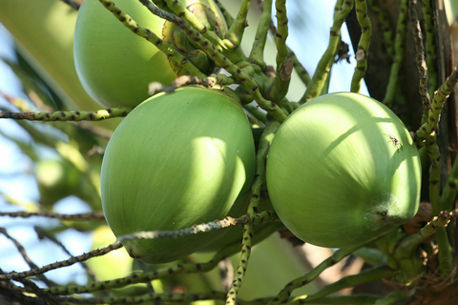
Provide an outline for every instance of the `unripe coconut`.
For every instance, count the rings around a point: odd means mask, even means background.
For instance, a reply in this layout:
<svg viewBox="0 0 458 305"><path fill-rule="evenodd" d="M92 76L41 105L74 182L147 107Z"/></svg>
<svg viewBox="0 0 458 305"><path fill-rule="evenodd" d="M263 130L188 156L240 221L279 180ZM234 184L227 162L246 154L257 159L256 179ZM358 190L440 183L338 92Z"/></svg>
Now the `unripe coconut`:
<svg viewBox="0 0 458 305"><path fill-rule="evenodd" d="M186 87L169 94L161 94L148 99L137 107L126 117L115 131L107 147L102 163L101 182L102 204L106 219L114 233L118 236L140 231L161 230L175 230L225 217L244 186L250 183L254 174L255 158L253 138L248 121L240 105L227 95L219 91L194 87ZM212 232L175 239L131 240L124 243L131 255L155 263L168 262L185 256L205 246L212 241Z"/></svg>
<svg viewBox="0 0 458 305"><path fill-rule="evenodd" d="M280 127L274 139L268 155L266 174L267 187L274 208L280 219L296 236L309 243L326 247L345 247L373 239L403 223L415 215L419 205L421 177L421 166L418 152L406 128L396 115L384 105L371 98L353 93L336 93L318 97L297 109Z"/></svg>
<svg viewBox="0 0 458 305"><path fill-rule="evenodd" d="M169 65L167 57L150 42L132 32L114 16L97 0L85 0L79 9L74 38L74 57L77 74L83 86L92 97L102 105L109 107L116 106L135 106L148 97L148 84L155 81L170 85L175 76ZM164 20L154 15L138 1L126 0L119 0L115 3L140 25L147 28L160 37Z"/></svg>

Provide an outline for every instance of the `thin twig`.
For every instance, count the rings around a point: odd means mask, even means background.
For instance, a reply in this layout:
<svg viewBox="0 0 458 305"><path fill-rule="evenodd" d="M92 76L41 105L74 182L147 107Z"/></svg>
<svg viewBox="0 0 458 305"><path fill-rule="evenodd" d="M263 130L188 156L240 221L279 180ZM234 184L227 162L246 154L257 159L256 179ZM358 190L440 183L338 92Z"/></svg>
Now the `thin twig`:
<svg viewBox="0 0 458 305"><path fill-rule="evenodd" d="M106 109L95 111L57 111L49 113L50 112L0 112L0 119L8 118L18 120L45 121L97 121L126 116L132 108L125 107L116 108Z"/></svg>
<svg viewBox="0 0 458 305"><path fill-rule="evenodd" d="M71 252L68 250L66 246L55 237L44 230L42 228L35 226L34 228L36 233L37 233L39 239L47 238L61 248L67 255L72 256L73 256ZM88 267L86 263L82 261L80 264L87 274L92 280L95 280L95 275L93 271Z"/></svg>
<svg viewBox="0 0 458 305"><path fill-rule="evenodd" d="M114 250L121 248L122 244L120 242L116 242L103 248L94 250L83 254L78 256L71 257L68 259L49 264L39 268L35 268L28 271L20 272L12 272L8 273L0 274L0 281L14 279L19 279L37 275L42 274L51 270L57 269L68 266L72 265L79 262L84 261L90 258L103 255ZM57 288L58 287L53 287L49 289Z"/></svg>
<svg viewBox="0 0 458 305"><path fill-rule="evenodd" d="M0 228L0 233L1 233L14 244L16 248L21 255L24 260L31 269L38 269L38 267L30 258L22 244L16 239L9 234L5 228L1 227ZM38 274L38 278L48 285L48 287L54 286L55 284L44 276L43 274Z"/></svg>
<svg viewBox="0 0 458 305"><path fill-rule="evenodd" d="M63 214L51 212L44 211L40 212L24 212L0 212L0 216L15 217L26 218L33 217L38 216L36 217L41 217L54 218L62 220L79 220L83 221L92 220L105 220L104 216L102 212L81 213L77 214Z"/></svg>
<svg viewBox="0 0 458 305"><path fill-rule="evenodd" d="M47 290L52 294L57 295L67 295L105 290L115 288L123 287L127 285L151 281L155 279L172 277L177 274L190 273L197 273L206 272L214 268L221 260L234 254L239 245L232 245L217 252L209 261L202 263L178 263L168 267L163 267L155 271L139 273L134 273L128 276L121 278L99 282L92 283L87 285L78 285L74 284L52 287Z"/></svg>

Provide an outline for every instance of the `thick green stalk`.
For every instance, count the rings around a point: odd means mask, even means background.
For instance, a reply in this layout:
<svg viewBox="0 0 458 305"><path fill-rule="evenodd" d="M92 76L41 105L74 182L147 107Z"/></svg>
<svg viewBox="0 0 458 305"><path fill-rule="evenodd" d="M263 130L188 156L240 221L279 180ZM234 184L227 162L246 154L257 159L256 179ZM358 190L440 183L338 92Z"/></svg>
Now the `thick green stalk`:
<svg viewBox="0 0 458 305"><path fill-rule="evenodd" d="M293 66L302 82L307 86L308 86L311 81L311 78L308 72L302 64L298 59L294 52L285 44L286 47L288 52L287 56L292 62ZM273 22L270 22L270 30L272 35L276 37L277 33L277 30Z"/></svg>
<svg viewBox="0 0 458 305"><path fill-rule="evenodd" d="M440 210L453 210L455 207L455 200L458 190L458 158L456 158L453 164L453 166L449 174L448 180L444 187L440 200Z"/></svg>
<svg viewBox="0 0 458 305"><path fill-rule="evenodd" d="M441 182L440 169L440 153L435 134L427 138L426 146L427 152L431 163L429 175L429 192L430 202L432 206L432 215L437 215L441 212L440 201ZM448 275L453 268L453 257L449 240L448 239L447 232L445 228L442 227L437 229L435 236L438 247L439 269L444 277Z"/></svg>
<svg viewBox="0 0 458 305"><path fill-rule="evenodd" d="M220 2L219 0L214 0L215 4L217 5L225 19L228 26L228 27L232 27L231 26L234 21L234 19Z"/></svg>
<svg viewBox="0 0 458 305"><path fill-rule="evenodd" d="M257 212L258 206L260 200L262 187L265 183L265 166L267 154L275 133L279 126L279 122L273 122L266 127L259 141L258 147L255 180L250 191L252 192L250 203L248 207L247 214L249 217ZM253 223L248 223L243 226L242 244L239 263L236 269L235 275L226 298L226 305L233 305L237 304L237 296L247 269L249 257L251 253L252 239L254 234L253 229Z"/></svg>
<svg viewBox="0 0 458 305"><path fill-rule="evenodd" d="M377 20L377 23L383 33L383 40L387 55L392 58L394 54L393 33L390 22L389 18L386 12L380 8L378 4L374 3L377 0L368 0L368 6L375 16Z"/></svg>
<svg viewBox="0 0 458 305"><path fill-rule="evenodd" d="M292 111L292 109L288 103L282 103L283 99L288 91L291 75L293 68L293 61L289 56L288 48L286 45L286 40L288 36L288 22L286 4L286 0L276 0L275 8L276 6L277 29L275 39L277 51L276 62L276 73L269 95L271 100L279 104L288 111Z"/></svg>
<svg viewBox="0 0 458 305"><path fill-rule="evenodd" d="M313 304L324 304L329 305L334 304L338 304L349 305L347 304L356 305L373 305L380 297L380 296L365 294L355 294L351 295L343 295L327 296L312 300ZM310 302L305 301L306 304Z"/></svg>
<svg viewBox="0 0 458 305"><path fill-rule="evenodd" d="M426 47L426 61L428 73L429 95L433 96L435 91L438 86L438 75L436 63L436 55L438 51L435 38L434 21L434 13L432 7L431 0L422 0L422 6L426 40L425 49Z"/></svg>
<svg viewBox="0 0 458 305"><path fill-rule="evenodd" d="M168 8L172 11L178 16L179 16L185 20L195 29L203 35L209 40L216 46L217 46L222 50L226 47L222 39L214 32L207 29L205 25L190 11L186 8L188 3L184 0L165 0ZM139 1L151 10L152 3L148 0L141 0Z"/></svg>
<svg viewBox="0 0 458 305"><path fill-rule="evenodd" d="M407 293L404 291L395 290L386 296L381 298L374 303L372 304L375 305L389 305L404 304L407 297Z"/></svg>
<svg viewBox="0 0 458 305"><path fill-rule="evenodd" d="M265 124L267 120L266 113L260 110L259 107L248 104L243 106L245 107L244 108L252 115L257 119L263 123Z"/></svg>
<svg viewBox="0 0 458 305"><path fill-rule="evenodd" d="M293 304L301 304L314 303L314 301L329 295L345 288L352 287L366 283L374 282L383 279L388 279L394 274L393 270L386 266L379 266L360 272L359 274L347 276L333 283L326 286L322 289L315 293L310 295L304 295L293 298L290 302L284 304L292 305Z"/></svg>
<svg viewBox="0 0 458 305"><path fill-rule="evenodd" d="M325 270L335 264L361 247L361 245L357 246L338 250L333 253L334 254L322 262L312 270L303 276L293 280L286 285L274 298L268 305L278 305L283 303L287 301L290 297L293 291L296 289L306 285L315 279Z"/></svg>
<svg viewBox="0 0 458 305"><path fill-rule="evenodd" d="M61 304L144 304L147 302L151 302L147 304L153 304L158 302L163 303L170 303L187 304L195 301L204 300L218 300L223 299L225 293L222 291L205 291L207 292L190 293L192 292L184 293L149 293L131 296L118 295L114 295L102 297L89 298L75 298L63 297L58 300L64 302Z"/></svg>
<svg viewBox="0 0 458 305"><path fill-rule="evenodd" d="M388 105L392 104L395 96L396 90L397 85L399 81L399 73L403 59L404 49L404 42L405 38L407 21L408 9L408 0L402 0L399 10L399 14L396 27L396 33L394 47L394 56L390 71L389 80L387 87L385 96L383 102Z"/></svg>
<svg viewBox="0 0 458 305"><path fill-rule="evenodd" d="M441 112L446 102L448 97L451 93L458 81L458 71L456 68L452 73L435 93L433 98L426 122L418 129L416 133L417 140L421 146L423 143L432 132L438 128L440 117Z"/></svg>
<svg viewBox="0 0 458 305"><path fill-rule="evenodd" d="M429 199L432 206L433 215L437 215L440 211L440 189L441 185L440 166L440 153L436 135L434 134L427 139L426 146L427 153L431 163L430 167L429 176Z"/></svg>
<svg viewBox="0 0 458 305"><path fill-rule="evenodd" d="M399 260L407 258L411 258L414 253L415 249L423 242L436 233L438 229L446 227L449 223L456 215L452 212L441 212L438 216L434 216L432 220L429 222L416 233L410 235L400 241L399 245L397 245L395 250L393 254L395 258Z"/></svg>
<svg viewBox="0 0 458 305"><path fill-rule="evenodd" d="M360 25L362 33L358 44L358 48L356 53L356 57L357 63L352 79L351 84L351 92L359 92L361 84L361 80L364 76L366 72L367 68L367 59L369 52L370 41L372 33L372 26L367 11L367 5L366 0L355 0L355 4L357 19Z"/></svg>
<svg viewBox="0 0 458 305"><path fill-rule="evenodd" d="M252 96L254 100L276 120L281 122L288 116L279 106L263 97L260 91L259 86L248 73L245 72L222 53L207 39L203 36L184 20L181 18L171 14L156 7L153 9L159 14L168 20L173 22L176 24L187 33L189 39L195 42L216 64L232 74L232 77L237 80L246 91ZM148 6L149 9L152 9Z"/></svg>
<svg viewBox="0 0 458 305"><path fill-rule="evenodd" d="M451 248L445 228L453 217L455 217L454 212L441 212L436 216L425 226L418 232L405 238L396 249L395 256L397 260L407 259L411 259L414 254L414 251L418 246L422 242L434 234L438 247L439 269L443 278L447 277L453 269L453 257Z"/></svg>
<svg viewBox="0 0 458 305"><path fill-rule="evenodd" d="M245 28L247 25L247 17L248 11L250 4L250 0L242 0L240 6L239 11L236 17L233 21L230 27L228 33L224 37L233 43L234 48L240 45L244 32Z"/></svg>
<svg viewBox="0 0 458 305"><path fill-rule="evenodd" d="M132 108L124 107L118 108L104 109L96 111L67 111L45 112L0 112L0 119L5 118L9 118L17 120L46 121L84 121L82 120L91 121L98 121L113 118L126 116L130 112Z"/></svg>
<svg viewBox="0 0 458 305"><path fill-rule="evenodd" d="M263 12L259 20L256 33L254 42L249 56L249 60L261 66L265 66L264 59L264 50L271 19L272 4L273 0L265 0L263 4Z"/></svg>
<svg viewBox="0 0 458 305"><path fill-rule="evenodd" d="M320 95L325 84L326 78L330 71L340 42L341 30L342 25L353 6L353 0L344 0L342 4L342 1L337 1L336 8L336 12L333 24L330 31L329 43L327 48L320 60L311 81L308 86L304 95L299 102L304 103L311 99ZM338 7L340 3L342 6Z"/></svg>
<svg viewBox="0 0 458 305"><path fill-rule="evenodd" d="M430 96L428 89L428 68L425 60L424 49L423 45L424 41L419 19L415 5L410 1L409 9L413 25L413 31L415 42L416 64L419 77L419 91L421 98L423 106L423 110L422 123L424 123L427 119L430 108L431 107Z"/></svg>
<svg viewBox="0 0 458 305"><path fill-rule="evenodd" d="M188 273L198 273L210 271L212 269L218 264L218 262L230 255L239 245L232 245L225 248L216 253L212 259L204 263L185 263L183 264L179 263L169 267L164 267L152 272L134 273L126 277L105 281L91 283L87 285L78 285L74 284L52 287L46 290L48 292L54 295L67 295L90 292L122 287L128 285L137 283L148 282L155 279L172 277L177 274ZM120 245L122 243L116 243Z"/></svg>
<svg viewBox="0 0 458 305"><path fill-rule="evenodd" d="M290 49L289 50L289 56L292 60L293 62L293 66L299 77L303 83L307 86L308 86L311 81L311 78L308 72L305 68L299 61L297 57L294 52Z"/></svg>

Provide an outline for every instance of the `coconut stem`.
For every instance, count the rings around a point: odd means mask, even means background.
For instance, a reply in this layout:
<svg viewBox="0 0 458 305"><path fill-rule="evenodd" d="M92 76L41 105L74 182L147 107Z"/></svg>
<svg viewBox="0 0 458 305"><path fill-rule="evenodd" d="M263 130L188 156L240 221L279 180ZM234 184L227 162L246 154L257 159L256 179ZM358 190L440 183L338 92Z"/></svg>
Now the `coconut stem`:
<svg viewBox="0 0 458 305"><path fill-rule="evenodd" d="M250 4L250 0L242 0L240 4L239 11L236 17L233 21L230 27L228 33L224 36L232 43L234 48L240 45L243 35L245 28L247 25L247 17L248 11Z"/></svg>
<svg viewBox="0 0 458 305"><path fill-rule="evenodd" d="M440 201L440 209L443 210L450 210L454 209L455 205L455 200L458 190L458 157L454 162L448 178L448 180L443 190Z"/></svg>
<svg viewBox="0 0 458 305"><path fill-rule="evenodd" d="M334 21L330 31L329 43L317 66L316 70L303 96L300 101L300 103L304 103L311 99L320 95L324 86L328 74L330 73L334 58L341 40L341 29L342 25L353 6L353 0L339 0L336 4L334 19Z"/></svg>
<svg viewBox="0 0 458 305"><path fill-rule="evenodd" d="M205 291L207 292L169 293L149 293L132 296L114 296L77 298L69 297L63 297L58 300L66 304L71 303L82 304L157 304L167 303L180 304L189 304L196 301L203 300L219 300L224 298L225 292L221 291ZM154 301L159 303L150 303Z"/></svg>
<svg viewBox="0 0 458 305"><path fill-rule="evenodd" d="M458 81L458 70L455 68L451 74L446 80L434 94L433 99L430 110L429 108L427 119L416 132L417 141L418 145L422 146L426 138L438 127L441 112L449 95L450 95L456 85Z"/></svg>
<svg viewBox="0 0 458 305"><path fill-rule="evenodd" d="M280 106L290 112L293 110L288 101L284 99L289 87L292 72L294 64L287 46L286 45L286 40L288 36L288 22L286 4L286 0L276 0L275 7L276 7L277 29L275 36L276 48L277 48L276 65L276 72L269 94L270 99L275 102L280 104Z"/></svg>
<svg viewBox="0 0 458 305"><path fill-rule="evenodd" d="M389 278L394 274L393 270L386 266L378 266L361 272L361 273L354 275L347 276L335 282L324 287L324 288L313 294L300 296L294 298L289 302L283 304L300 304L313 303L313 301L320 299L330 294L338 291L342 289L376 281Z"/></svg>
<svg viewBox="0 0 458 305"><path fill-rule="evenodd" d="M125 13L110 0L99 0L102 5L108 10L120 21L130 30L141 37L152 43L161 51L173 60L174 65L179 66L187 73L184 74L198 75L196 76L205 77L203 73L182 55L173 45L166 43L149 29L142 27L132 19L132 17ZM112 39L116 39L115 37Z"/></svg>
<svg viewBox="0 0 458 305"><path fill-rule="evenodd" d="M430 107L430 96L428 89L428 68L425 60L424 49L423 45L424 41L419 19L415 5L416 1L411 1L413 2L409 2L409 10L411 17L413 25L413 35L415 40L416 60L416 64L419 77L419 91L423 105L423 109L422 124L426 121Z"/></svg>
<svg viewBox="0 0 458 305"><path fill-rule="evenodd" d="M263 3L263 12L259 20L255 37L251 51L249 57L250 62L253 62L257 64L261 67L265 65L264 60L264 51L265 45L267 38L267 33L268 33L271 20L271 16L272 4L273 0L265 0Z"/></svg>
<svg viewBox="0 0 458 305"><path fill-rule="evenodd" d="M408 7L408 0L402 0L399 10L399 14L396 27L396 33L394 47L394 56L390 71L389 80L387 87L385 96L382 102L390 106L392 104L396 93L397 85L399 82L399 73L403 59L404 49L404 43L406 31Z"/></svg>
<svg viewBox="0 0 458 305"><path fill-rule="evenodd" d="M436 60L438 50L436 45L434 25L434 15L431 3L433 1L427 0L422 0L422 7L424 23L425 31L426 45L425 43L426 53L426 62L428 73L428 79L429 95L433 96L435 91L438 86L438 76L436 63L435 58Z"/></svg>
<svg viewBox="0 0 458 305"><path fill-rule="evenodd" d="M217 252L212 259L204 263L183 263L185 264L178 263L172 266L161 268L155 271L139 273L134 273L126 277L84 285L78 285L72 284L48 288L46 291L54 295L67 295L90 292L122 287L132 284L145 282L149 282L155 279L172 277L178 274L189 273L197 273L210 271L212 269L218 264L218 262L232 254L239 245L232 245ZM118 241L115 245L121 245Z"/></svg>
<svg viewBox="0 0 458 305"><path fill-rule="evenodd" d="M234 21L234 19L220 2L219 0L214 0L215 3L218 7L224 17L226 22L229 28L231 26Z"/></svg>
<svg viewBox="0 0 458 305"><path fill-rule="evenodd" d="M357 246L338 250L333 254L322 262L312 270L306 274L289 282L274 298L268 305L277 305L285 303L290 297L293 291L294 290L301 287L306 285L311 282L321 274L325 270L335 264L361 247L361 245Z"/></svg>
<svg viewBox="0 0 458 305"><path fill-rule="evenodd" d="M260 138L258 146L255 180L252 185L251 189L252 195L247 210L247 215L250 217L256 213L260 199L262 186L265 184L265 167L267 154L273 139L274 135L280 124L277 122L273 122L265 128L263 133ZM235 275L226 297L226 305L233 305L237 304L237 297L246 272L251 251L252 241L254 233L252 223L248 223L243 226L242 244L239 263L236 269Z"/></svg>
<svg viewBox="0 0 458 305"><path fill-rule="evenodd" d="M388 15L376 2L376 0L368 0L368 6L373 13L377 19L377 23L380 27L380 28L383 33L383 40L384 46L386 50L386 54L390 57L394 56L393 33Z"/></svg>
<svg viewBox="0 0 458 305"><path fill-rule="evenodd" d="M286 119L287 115L278 105L264 98L260 91L259 85L256 82L250 75L238 66L216 48L206 37L202 35L191 26L190 26L186 20L159 9L160 8L155 7L155 11L160 11L164 16L168 16L168 20L175 23L187 33L189 39L193 41L218 65L231 73L233 78L237 80L243 87L246 91L250 93L254 100L276 120L280 122ZM101 1L108 1L106 0L98 0ZM206 76L200 76L204 78Z"/></svg>
<svg viewBox="0 0 458 305"><path fill-rule="evenodd" d="M396 248L394 254L395 258L398 260L411 258L415 249L424 241L436 233L440 229L444 229L455 216L457 215L453 212L445 212L445 211L436 216L416 233L404 238Z"/></svg>
<svg viewBox="0 0 458 305"><path fill-rule="evenodd" d="M364 76L366 72L367 68L367 60L369 52L370 41L372 33L372 26L367 11L367 5L366 0L355 0L355 7L356 11L357 19L360 25L362 34L361 35L357 50L356 55L357 64L352 78L351 85L351 92L359 92L361 84L361 80Z"/></svg>
<svg viewBox="0 0 458 305"><path fill-rule="evenodd" d="M302 65L293 51L285 44L286 47L288 51L287 57L291 59L293 63L293 66L296 72L303 83L307 86L308 86L311 81L311 79L310 75L303 65ZM277 33L277 30L273 22L271 20L270 25L270 31L272 36L276 37Z"/></svg>
<svg viewBox="0 0 458 305"><path fill-rule="evenodd" d="M49 271L72 265L79 262L84 261L90 258L102 255L122 247L122 245L120 242L116 242L106 247L88 252L81 255L72 257L66 260L61 261L53 263L43 266L39 268L34 268L30 270L21 272L17 272L3 273L0 274L0 281L15 279L20 279L28 277L35 276L42 274ZM57 286L49 289L58 289L61 287Z"/></svg>
<svg viewBox="0 0 458 305"><path fill-rule="evenodd" d="M66 111L44 112L0 112L0 118L9 118L17 120L46 121L80 121L84 120L91 121L98 121L113 118L126 116L132 108L125 107L116 108L104 109L96 111Z"/></svg>

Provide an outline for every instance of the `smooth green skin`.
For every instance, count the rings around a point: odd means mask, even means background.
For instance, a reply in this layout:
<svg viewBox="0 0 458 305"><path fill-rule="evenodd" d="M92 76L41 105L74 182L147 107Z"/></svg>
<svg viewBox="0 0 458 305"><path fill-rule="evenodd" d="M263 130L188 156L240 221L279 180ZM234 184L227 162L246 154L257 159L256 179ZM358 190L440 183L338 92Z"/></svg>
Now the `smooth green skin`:
<svg viewBox="0 0 458 305"><path fill-rule="evenodd" d="M118 236L140 231L157 230L175 230L225 217L244 186L249 185L254 174L255 160L254 144L250 126L240 105L228 96L218 91L194 87L186 87L169 94L160 94L149 99L137 107L126 117L115 131L109 142L103 159L101 175L102 203L106 219L114 233ZM202 248L212 241L215 236L211 232L183 238L127 241L125 245L131 255L153 263L168 262L185 256Z"/></svg>
<svg viewBox="0 0 458 305"><path fill-rule="evenodd" d="M132 32L118 20L97 0L86 0L80 7L76 24L74 43L74 58L77 74L83 86L90 95L102 105L107 107L128 106L136 106L148 97L148 83L153 82L159 82L168 85L176 78L170 67L166 56L151 43ZM163 21L148 11L139 1L125 0L118 0L115 4L128 14L141 26L149 29L160 37Z"/></svg>
<svg viewBox="0 0 458 305"><path fill-rule="evenodd" d="M14 37L20 51L28 61L52 87L60 97L70 106L84 110L95 110L101 107L88 95L80 84L73 63L73 36L77 16L77 12L61 1L49 0L32 1L28 0L0 0L0 21Z"/></svg>
<svg viewBox="0 0 458 305"><path fill-rule="evenodd" d="M370 240L394 228L415 215L419 205L421 178L421 166L418 152L406 128L391 110L373 99L365 96L353 93L336 93L318 97L297 109L280 127L274 139L268 155L266 174L267 187L274 208L282 222L298 237L305 241L319 246L340 248Z"/></svg>

